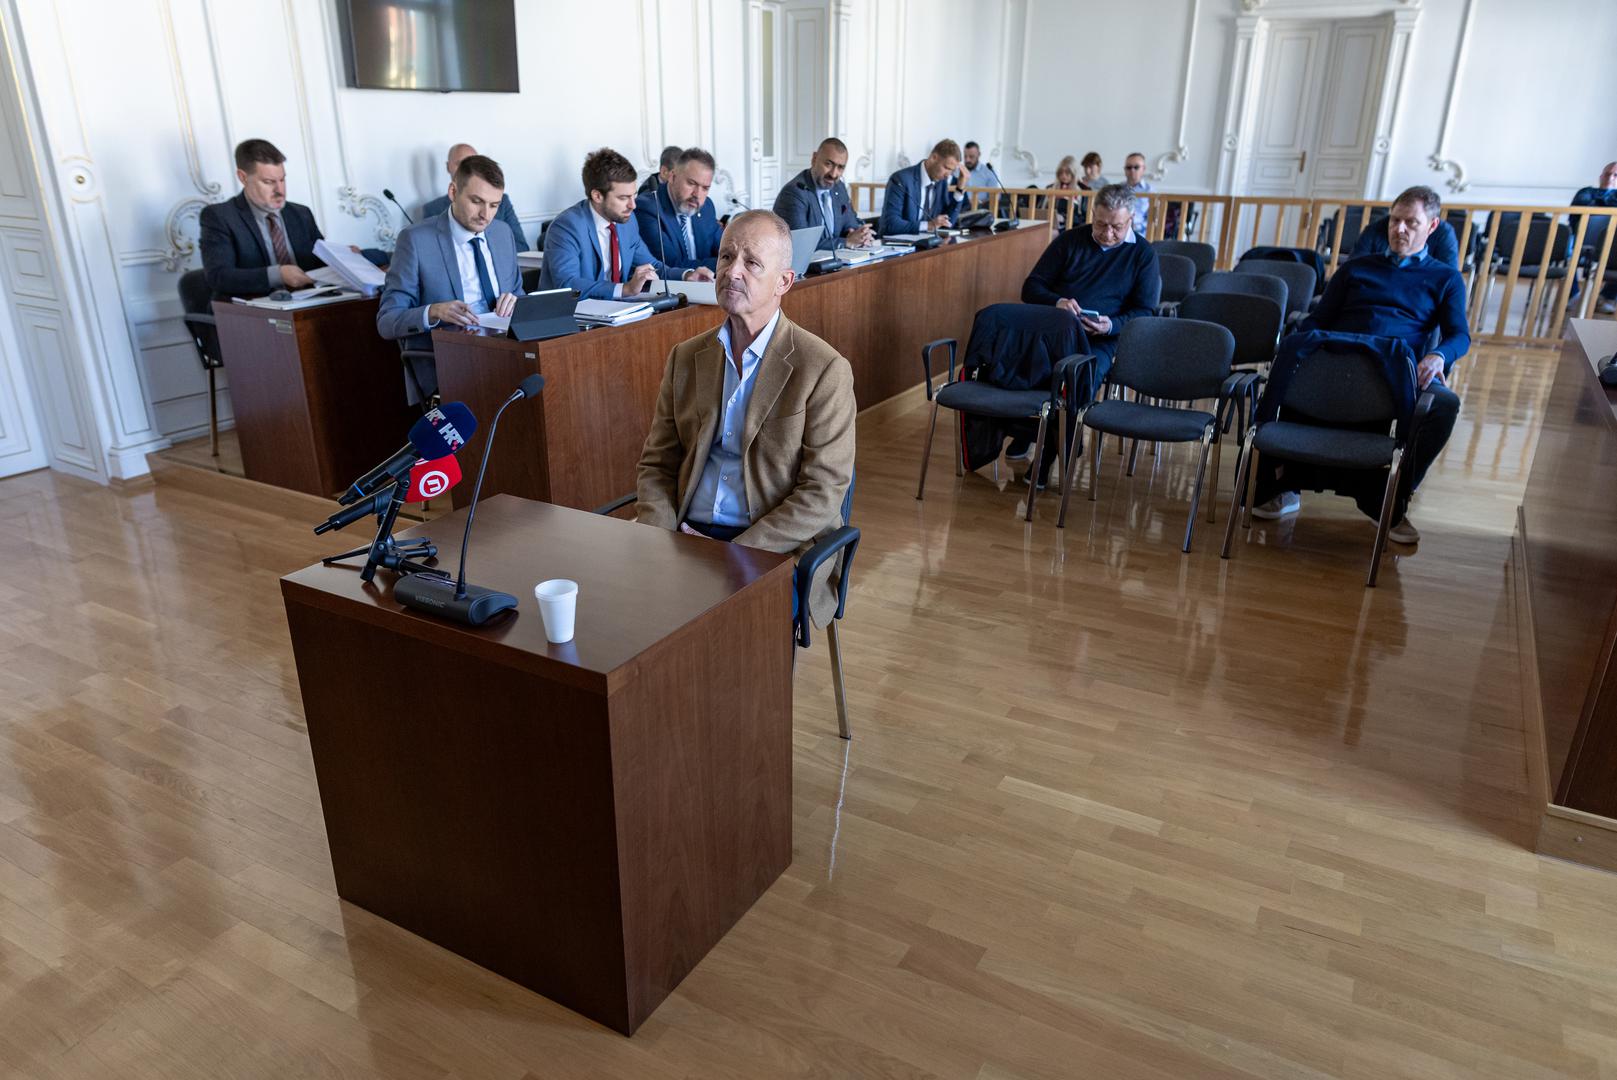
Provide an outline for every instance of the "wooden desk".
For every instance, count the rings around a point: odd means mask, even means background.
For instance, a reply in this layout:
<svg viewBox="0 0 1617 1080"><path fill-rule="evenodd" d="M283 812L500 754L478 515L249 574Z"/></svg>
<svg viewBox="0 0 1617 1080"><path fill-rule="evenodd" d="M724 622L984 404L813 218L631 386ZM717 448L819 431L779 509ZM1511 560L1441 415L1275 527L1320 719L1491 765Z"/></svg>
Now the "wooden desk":
<svg viewBox="0 0 1617 1080"><path fill-rule="evenodd" d="M478 461L492 413L523 377L538 370L548 381L538 406L513 405L503 420L483 488L580 508L593 508L634 489L635 471L668 355L675 344L718 326L724 314L716 307L687 307L622 327L592 330L551 341L527 343L473 332L438 329L433 336L442 397L467 403L483 427L462 452L463 460ZM836 347L851 363L861 410L921 383L920 349L928 340L955 336L963 348L976 311L992 303L1019 300L1022 282L1049 242L1048 226L1042 224L807 279L793 286L782 304L787 317ZM457 507L470 497L469 484L454 490Z"/></svg>
<svg viewBox="0 0 1617 1080"><path fill-rule="evenodd" d="M1552 386L1519 515L1516 550L1517 614L1522 653L1530 767L1548 804L1540 827L1539 850L1617 870L1617 664L1613 664L1617 637L1617 393L1602 387L1596 376L1597 361L1617 351L1617 324L1602 320L1571 320Z"/></svg>
<svg viewBox="0 0 1617 1080"><path fill-rule="evenodd" d="M406 404L398 345L379 337L375 327L376 299L360 299L289 311L279 311L222 301L214 303L221 349L228 370L233 413L247 478L324 497L337 493L401 446L419 412Z"/></svg>
<svg viewBox="0 0 1617 1080"><path fill-rule="evenodd" d="M366 587L354 568L313 566L281 579L338 893L347 900L625 1034L632 1033L791 862L791 559L504 495L480 505L468 577L521 597L519 612L494 628L473 631L402 610L393 603L388 573ZM575 641L547 644L532 587L550 576L580 583ZM440 545L442 566L456 565L464 510L402 534L430 534Z"/></svg>

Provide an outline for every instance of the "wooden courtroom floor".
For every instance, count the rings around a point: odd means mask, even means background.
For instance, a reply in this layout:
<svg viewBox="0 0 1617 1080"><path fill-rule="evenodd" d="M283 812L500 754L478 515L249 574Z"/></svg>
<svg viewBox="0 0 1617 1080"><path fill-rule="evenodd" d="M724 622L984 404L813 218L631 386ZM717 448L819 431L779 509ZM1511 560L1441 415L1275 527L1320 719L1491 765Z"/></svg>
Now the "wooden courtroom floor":
<svg viewBox="0 0 1617 1080"><path fill-rule="evenodd" d="M1109 453L1098 504L1077 499L1065 532L1054 530L1055 498L1025 526L1018 492L951 475L947 434L937 440L926 502L912 499L924 413L918 392L861 418L856 521L864 531L844 640L855 741L837 739L823 635L797 665L794 865L630 1041L336 900L277 579L328 547L308 526L164 486L125 494L44 472L0 482L0 1077L227 1078L894 1078L1617 1077L1617 877L1531 854L1508 541L1554 353L1486 348L1467 361L1460 427L1411 511L1425 542L1388 559L1377 590L1361 587L1373 529L1342 500L1308 495L1299 518L1257 527L1230 563L1216 557L1228 492L1188 558L1177 551L1193 457L1182 447L1125 483ZM423 680L423 703L447 690Z"/></svg>

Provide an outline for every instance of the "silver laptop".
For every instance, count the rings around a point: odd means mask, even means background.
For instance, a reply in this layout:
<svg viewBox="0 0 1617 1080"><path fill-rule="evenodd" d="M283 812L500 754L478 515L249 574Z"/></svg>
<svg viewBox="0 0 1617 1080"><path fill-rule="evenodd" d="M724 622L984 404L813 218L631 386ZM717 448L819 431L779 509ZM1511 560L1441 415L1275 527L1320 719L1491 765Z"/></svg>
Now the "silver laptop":
<svg viewBox="0 0 1617 1080"><path fill-rule="evenodd" d="M792 230L792 267L797 277L802 278L806 273L816 251L819 241L824 234L824 227L806 227Z"/></svg>

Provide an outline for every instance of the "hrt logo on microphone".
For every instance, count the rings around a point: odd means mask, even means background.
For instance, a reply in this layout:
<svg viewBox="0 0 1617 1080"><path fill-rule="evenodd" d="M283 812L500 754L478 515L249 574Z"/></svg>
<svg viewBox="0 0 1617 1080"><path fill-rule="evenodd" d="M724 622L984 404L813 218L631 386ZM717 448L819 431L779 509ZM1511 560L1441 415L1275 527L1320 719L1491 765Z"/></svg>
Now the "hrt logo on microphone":
<svg viewBox="0 0 1617 1080"><path fill-rule="evenodd" d="M419 461L410 469L409 488L406 498L406 502L419 502L441 495L460 482L463 474L453 454L429 461Z"/></svg>
<svg viewBox="0 0 1617 1080"><path fill-rule="evenodd" d="M456 453L464 445L466 440L440 409L435 408L426 414L428 419L451 453Z"/></svg>

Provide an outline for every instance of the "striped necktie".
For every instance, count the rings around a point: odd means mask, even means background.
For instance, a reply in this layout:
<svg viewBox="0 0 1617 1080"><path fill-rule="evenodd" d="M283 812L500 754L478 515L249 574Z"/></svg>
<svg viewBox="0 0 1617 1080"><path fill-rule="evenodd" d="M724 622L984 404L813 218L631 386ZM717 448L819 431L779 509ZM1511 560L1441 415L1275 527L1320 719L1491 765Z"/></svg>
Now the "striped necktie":
<svg viewBox="0 0 1617 1080"><path fill-rule="evenodd" d="M278 214L272 212L265 214L274 257L278 265L294 265L294 259L289 246L286 235L280 222Z"/></svg>

